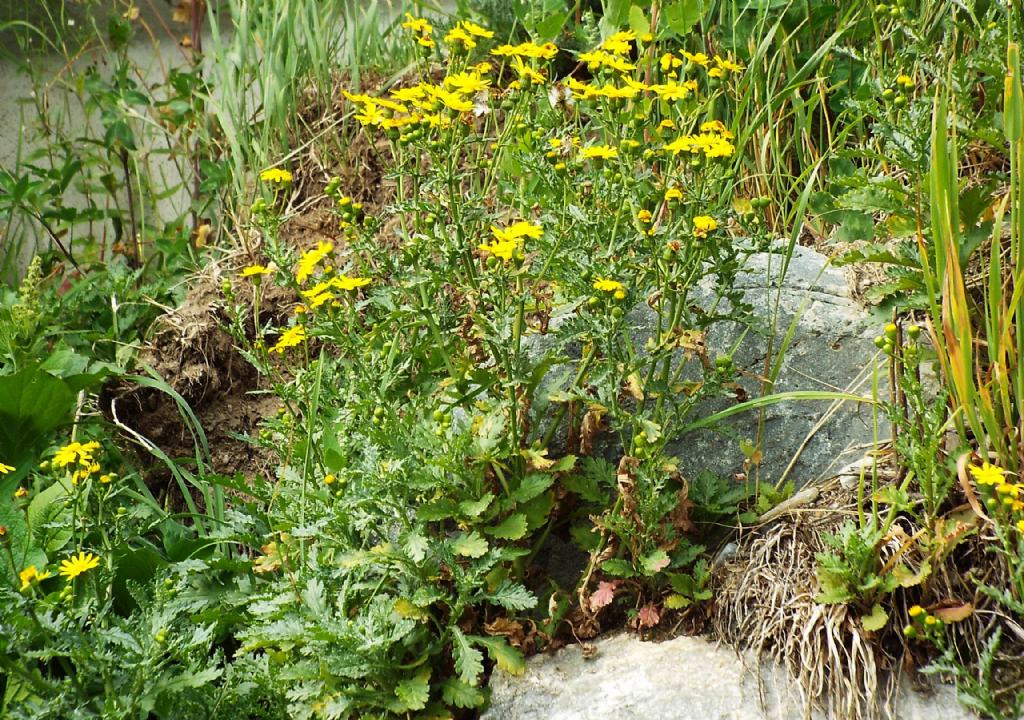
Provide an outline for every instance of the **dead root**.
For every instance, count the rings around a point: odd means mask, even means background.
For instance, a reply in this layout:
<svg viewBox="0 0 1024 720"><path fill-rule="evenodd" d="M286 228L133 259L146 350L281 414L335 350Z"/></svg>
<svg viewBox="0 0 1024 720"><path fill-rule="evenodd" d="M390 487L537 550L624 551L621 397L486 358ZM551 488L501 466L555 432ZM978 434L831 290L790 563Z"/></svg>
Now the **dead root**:
<svg viewBox="0 0 1024 720"><path fill-rule="evenodd" d="M869 720L879 717L891 717L891 706L898 683L899 658L891 656L872 634L863 629L856 614L846 606L817 604L816 554L828 549L821 537L823 532L834 532L855 509L852 499L836 482L823 488L817 505L793 511L768 528L742 539L735 555L720 569L717 597L711 620L714 634L734 646L751 651L759 662L770 661L785 667L795 679L806 719L815 711L824 711L828 717L846 720Z"/></svg>

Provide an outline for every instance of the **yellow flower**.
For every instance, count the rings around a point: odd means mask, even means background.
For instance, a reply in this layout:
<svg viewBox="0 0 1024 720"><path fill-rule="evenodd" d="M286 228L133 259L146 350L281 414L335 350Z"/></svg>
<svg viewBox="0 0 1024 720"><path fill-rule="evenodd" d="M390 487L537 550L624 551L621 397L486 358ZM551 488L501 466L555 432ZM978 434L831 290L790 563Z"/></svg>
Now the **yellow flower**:
<svg viewBox="0 0 1024 720"><path fill-rule="evenodd" d="M603 42L600 47L609 53L613 53L619 55L628 55L632 50L632 43L636 38L636 33L631 30L615 32Z"/></svg>
<svg viewBox="0 0 1024 720"><path fill-rule="evenodd" d="M904 74L900 74L896 79L896 84L901 87L908 89L913 87L914 83L913 79L909 76Z"/></svg>
<svg viewBox="0 0 1024 720"><path fill-rule="evenodd" d="M402 23L402 27L414 33L421 34L429 34L433 32L433 27L428 21L422 18L416 18L407 12L405 15L406 21Z"/></svg>
<svg viewBox="0 0 1024 720"><path fill-rule="evenodd" d="M647 224L652 222L653 217L651 212L646 209L641 209L637 215L637 219L642 223Z"/></svg>
<svg viewBox="0 0 1024 720"><path fill-rule="evenodd" d="M276 352L282 355L286 349L300 345L306 338L304 325L298 324L286 330L281 336L276 344L270 348L270 352Z"/></svg>
<svg viewBox="0 0 1024 720"><path fill-rule="evenodd" d="M492 233L497 241L501 242L514 241L520 241L524 238L528 237L532 239L538 239L543 233L543 229L540 225L536 225L525 221L518 221L504 229L493 226L491 228Z"/></svg>
<svg viewBox="0 0 1024 720"><path fill-rule="evenodd" d="M49 572L40 573L34 565L29 565L19 573L19 577L21 584L20 590L23 591L29 588L33 582L39 582L51 576Z"/></svg>
<svg viewBox="0 0 1024 720"><path fill-rule="evenodd" d="M371 279L363 277L350 277L342 275L332 279L331 285L343 291L353 290L367 285L371 283Z"/></svg>
<svg viewBox="0 0 1024 720"><path fill-rule="evenodd" d="M362 111L354 116L359 123L365 126L372 126L382 124L386 118L376 103L372 101L368 101L363 104Z"/></svg>
<svg viewBox="0 0 1024 720"><path fill-rule="evenodd" d="M713 217L707 216L697 216L693 218L692 224L693 228L692 232L695 237L706 237L708 233L714 231L718 226L717 222Z"/></svg>
<svg viewBox="0 0 1024 720"><path fill-rule="evenodd" d="M542 45L538 45L532 42L526 42L515 46L506 44L492 50L491 54L498 57L520 57L549 60L555 57L559 49L552 43L546 43Z"/></svg>
<svg viewBox="0 0 1024 720"><path fill-rule="evenodd" d="M444 40L447 44L452 45L456 43L460 43L464 49L469 50L475 48L477 44L474 38L466 30L459 26L455 26L445 35Z"/></svg>
<svg viewBox="0 0 1024 720"><path fill-rule="evenodd" d="M659 62L662 72L668 74L672 77L676 76L675 70L683 65L683 61L670 52L662 55Z"/></svg>
<svg viewBox="0 0 1024 720"><path fill-rule="evenodd" d="M490 85L490 80L484 78L476 72L469 73L465 72L460 73L446 77L444 83L455 91L465 95L473 95L487 89Z"/></svg>
<svg viewBox="0 0 1024 720"><path fill-rule="evenodd" d="M970 471L978 485L996 485L1002 483L1005 471L1001 468L985 461L981 467L975 466L970 466Z"/></svg>
<svg viewBox="0 0 1024 720"><path fill-rule="evenodd" d="M56 466L61 467L65 467L76 462L87 467L93 464L92 456L100 447L98 442L92 441L84 444L77 442L73 442L58 450L51 462Z"/></svg>
<svg viewBox="0 0 1024 720"><path fill-rule="evenodd" d="M435 41L430 37L425 35L418 37L417 42L419 45L428 48L434 48L436 45Z"/></svg>
<svg viewBox="0 0 1024 720"><path fill-rule="evenodd" d="M103 484L109 484L117 475L113 473L107 473L100 476L100 482Z"/></svg>
<svg viewBox="0 0 1024 720"><path fill-rule="evenodd" d="M267 182L278 184L286 184L292 182L293 178L292 174L287 170L279 168L270 168L260 173L260 180Z"/></svg>
<svg viewBox="0 0 1024 720"><path fill-rule="evenodd" d="M603 50L597 50L580 54L577 59L587 64L588 69L592 72L601 68L607 68L619 72L628 72L636 69L636 66L619 56Z"/></svg>
<svg viewBox="0 0 1024 720"><path fill-rule="evenodd" d="M728 59L715 55L714 59L716 64L719 69L726 73L734 73L742 71L745 67Z"/></svg>
<svg viewBox="0 0 1024 720"><path fill-rule="evenodd" d="M478 249L488 253L501 259L502 261L507 262L511 260L520 243L519 240L514 239L510 240L496 240L492 242L478 245Z"/></svg>
<svg viewBox="0 0 1024 720"><path fill-rule="evenodd" d="M91 553L81 552L79 554L61 562L60 567L59 574L71 580L83 573L98 566L99 562L99 558Z"/></svg>
<svg viewBox="0 0 1024 720"><path fill-rule="evenodd" d="M305 282L312 274L317 264L318 264L333 251L334 245L328 242L319 241L317 248L309 250L302 255L300 259L295 272L296 281L301 284Z"/></svg>
<svg viewBox="0 0 1024 720"><path fill-rule="evenodd" d="M710 61L710 59L708 55L702 52L696 53L690 53L686 51L683 51L683 56L690 62L703 67L707 67Z"/></svg>
<svg viewBox="0 0 1024 720"><path fill-rule="evenodd" d="M732 139L734 136L732 132L719 120L713 120L702 123L699 130L703 133L715 133L726 139Z"/></svg>
<svg viewBox="0 0 1024 720"><path fill-rule="evenodd" d="M668 202L681 200L683 197L682 191L678 188L673 187L667 190L664 197L665 201Z"/></svg>
<svg viewBox="0 0 1024 720"><path fill-rule="evenodd" d="M908 609L909 617L915 618L925 613L924 608L919 605L915 605Z"/></svg>
<svg viewBox="0 0 1024 720"><path fill-rule="evenodd" d="M599 291L613 293L624 292L625 288L623 284L615 280L604 278L597 278L593 283L593 288Z"/></svg>
<svg viewBox="0 0 1024 720"><path fill-rule="evenodd" d="M512 58L512 68L516 73L520 81L525 81L531 84L540 85L546 81L546 77L544 73L535 69L524 63L520 57L516 56ZM512 83L509 87L514 89L520 87L519 83Z"/></svg>
<svg viewBox="0 0 1024 720"><path fill-rule="evenodd" d="M448 108L456 112L462 113L472 111L474 106L472 102L464 98L460 95L434 86L430 86L426 89L429 95L439 101Z"/></svg>
<svg viewBox="0 0 1024 720"><path fill-rule="evenodd" d="M671 83L657 85L653 85L650 89L658 95L662 100L671 101L683 100L697 91L697 85L696 81L690 80L681 84Z"/></svg>
<svg viewBox="0 0 1024 720"><path fill-rule="evenodd" d="M619 154L617 149L607 145L598 145L584 148L581 150L581 156L587 159L591 159L595 158L605 160L616 158Z"/></svg>
<svg viewBox="0 0 1024 720"><path fill-rule="evenodd" d="M1016 526L1017 529L1019 533L1024 534L1024 519L1022 519L1017 521Z"/></svg>
<svg viewBox="0 0 1024 720"><path fill-rule="evenodd" d="M242 277L246 277L261 276L270 274L274 271L269 267L257 264L253 264L244 268L241 273Z"/></svg>
<svg viewBox="0 0 1024 720"><path fill-rule="evenodd" d="M463 20L459 24L466 32L475 37L490 39L494 37L494 32L472 22L467 20Z"/></svg>
<svg viewBox="0 0 1024 720"><path fill-rule="evenodd" d="M22 499L28 496L29 492L27 488L21 486L15 491L14 496L15 499Z"/></svg>
<svg viewBox="0 0 1024 720"><path fill-rule="evenodd" d="M0 463L0 475L5 475L15 471L15 467L7 465L3 463Z"/></svg>

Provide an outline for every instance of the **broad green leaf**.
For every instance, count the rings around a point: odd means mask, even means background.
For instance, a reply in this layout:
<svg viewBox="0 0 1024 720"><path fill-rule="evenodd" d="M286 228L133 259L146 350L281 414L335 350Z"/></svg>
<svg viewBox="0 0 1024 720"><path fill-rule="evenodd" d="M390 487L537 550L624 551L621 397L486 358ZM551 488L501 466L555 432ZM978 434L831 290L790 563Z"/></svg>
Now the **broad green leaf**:
<svg viewBox="0 0 1024 720"><path fill-rule="evenodd" d="M519 540L527 533L527 520L525 514L519 513L508 517L498 525L490 528L485 529L487 533L499 539L514 540Z"/></svg>
<svg viewBox="0 0 1024 720"><path fill-rule="evenodd" d="M488 492L478 500L474 501L467 500L459 503L459 509L463 515L472 518L478 517L488 508L495 497L493 493Z"/></svg>
<svg viewBox="0 0 1024 720"><path fill-rule="evenodd" d="M452 543L452 548L455 553L465 557L478 558L484 555L487 551L489 546L486 540L474 530L473 532L460 534Z"/></svg>
<svg viewBox="0 0 1024 720"><path fill-rule="evenodd" d="M630 29L635 32L638 37L650 31L650 23L642 8L636 5L632 5L629 10L628 24Z"/></svg>
<svg viewBox="0 0 1024 720"><path fill-rule="evenodd" d="M671 32L681 36L689 34L695 24L700 21L703 14L703 5L702 0L672 0L662 8L662 17Z"/></svg>
<svg viewBox="0 0 1024 720"><path fill-rule="evenodd" d="M554 479L550 474L542 473L532 473L525 476L522 480L519 487L513 492L513 496L516 501L522 503L528 502L542 493L550 487L553 483Z"/></svg>
<svg viewBox="0 0 1024 720"><path fill-rule="evenodd" d="M429 699L430 691L429 681L431 673L430 668L424 668L414 677L399 683L394 690L398 703L392 705L392 711L400 713L424 709Z"/></svg>
<svg viewBox="0 0 1024 720"><path fill-rule="evenodd" d="M875 603L870 614L862 616L861 621L865 630L874 632L882 629L888 623L889 617L887 612L881 604Z"/></svg>

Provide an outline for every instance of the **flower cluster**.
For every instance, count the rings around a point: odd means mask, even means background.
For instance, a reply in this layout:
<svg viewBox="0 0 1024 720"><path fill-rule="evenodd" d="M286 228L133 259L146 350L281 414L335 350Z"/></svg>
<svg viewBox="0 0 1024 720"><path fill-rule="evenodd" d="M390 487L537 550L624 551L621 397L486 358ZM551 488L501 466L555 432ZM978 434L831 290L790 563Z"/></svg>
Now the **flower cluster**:
<svg viewBox="0 0 1024 720"><path fill-rule="evenodd" d="M988 509L1000 519L1009 519L1014 525L1019 533L1024 534L1024 483L1007 481L1005 470L984 460L982 466L970 466L970 472L978 486Z"/></svg>
<svg viewBox="0 0 1024 720"><path fill-rule="evenodd" d="M94 459L94 455L100 448L100 444L94 441L85 443L73 442L59 449L52 460L52 465L59 468L75 467L71 477L72 484L76 485L81 482L100 472L100 466Z"/></svg>

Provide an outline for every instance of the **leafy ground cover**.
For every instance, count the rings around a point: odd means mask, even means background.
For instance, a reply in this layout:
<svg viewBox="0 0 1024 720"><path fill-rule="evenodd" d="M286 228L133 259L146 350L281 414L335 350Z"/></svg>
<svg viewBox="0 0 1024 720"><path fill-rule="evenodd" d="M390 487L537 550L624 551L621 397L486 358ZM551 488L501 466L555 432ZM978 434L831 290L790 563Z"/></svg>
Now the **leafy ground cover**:
<svg viewBox="0 0 1024 720"><path fill-rule="evenodd" d="M993 2L816 3L465 1L453 12L280 0L259 4L190 1L174 12L186 60L157 83L141 82L128 47L151 25L132 2L95 25L74 55L104 57L107 70L70 61L57 81L94 121L83 130L39 86L27 132L44 143L0 173L7 286L0 299L0 658L3 713L12 717L471 717L486 705L490 672L523 673L527 656L624 626L648 636L706 629L789 662L811 697L840 717L872 717L894 672L924 670L955 680L962 699L987 717L1018 716L1022 601L1021 334L1022 127L1018 10ZM733 285L745 258L782 237L827 248L843 263L879 266L867 296L881 318L873 397L774 392L788 328L763 328ZM815 397L864 402L892 437L871 450L850 489L824 491L812 524L772 510L794 492L760 473L761 438L743 439L743 473L685 475L665 446L696 426L727 425L735 414ZM721 322L747 323L767 348L761 396L747 398L730 354L709 355L704 338ZM707 400L727 401L727 411L708 417ZM27 246L38 251L26 268L15 265ZM712 565L733 542L737 559Z"/></svg>

